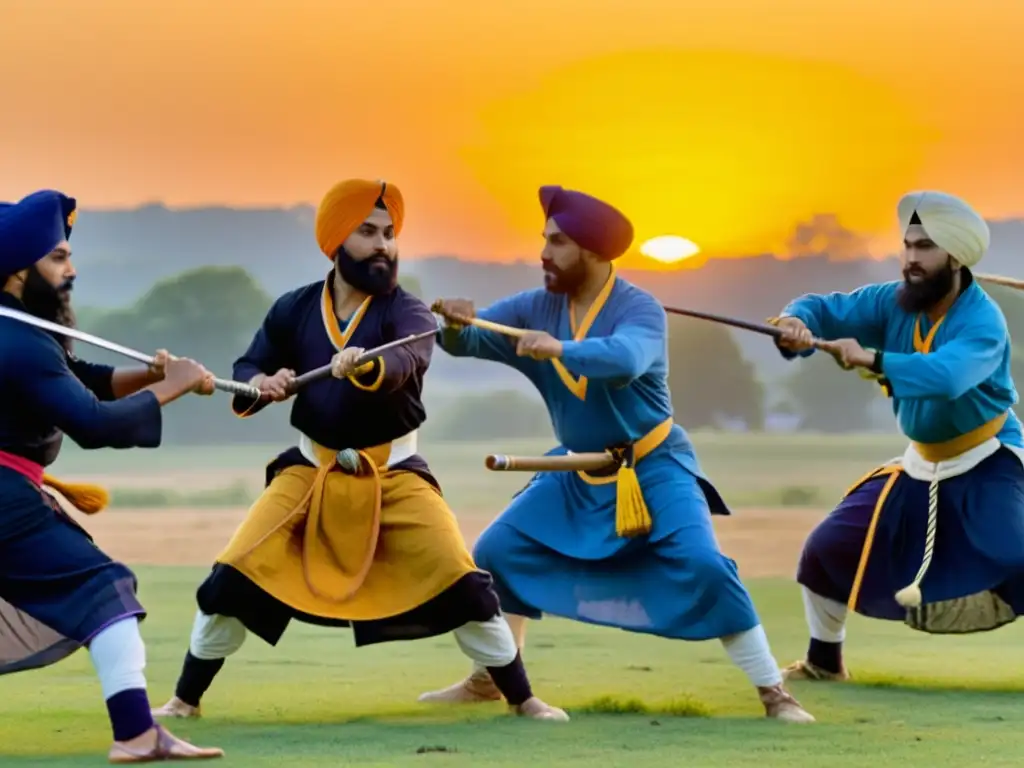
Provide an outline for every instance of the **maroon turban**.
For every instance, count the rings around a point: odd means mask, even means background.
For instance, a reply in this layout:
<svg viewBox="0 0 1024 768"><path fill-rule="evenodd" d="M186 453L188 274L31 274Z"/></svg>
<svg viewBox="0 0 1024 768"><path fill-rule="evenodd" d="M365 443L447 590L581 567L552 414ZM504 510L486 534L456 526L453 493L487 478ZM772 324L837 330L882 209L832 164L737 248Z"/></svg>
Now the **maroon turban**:
<svg viewBox="0 0 1024 768"><path fill-rule="evenodd" d="M634 234L632 224L621 212L612 206L585 193L565 189L557 185L545 185L539 189L540 201L546 217L554 220L560 230L582 248L610 261L619 258L630 248Z"/></svg>

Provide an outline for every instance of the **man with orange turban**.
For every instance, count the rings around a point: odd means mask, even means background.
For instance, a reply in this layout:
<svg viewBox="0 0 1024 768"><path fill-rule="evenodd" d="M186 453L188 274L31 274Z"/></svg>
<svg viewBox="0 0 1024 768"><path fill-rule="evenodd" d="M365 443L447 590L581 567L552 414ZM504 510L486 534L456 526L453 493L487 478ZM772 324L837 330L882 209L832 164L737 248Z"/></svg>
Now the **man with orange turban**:
<svg viewBox="0 0 1024 768"><path fill-rule="evenodd" d="M290 414L298 442L268 464L267 486L197 592L198 607L189 648L174 696L155 715L190 718L200 715L200 701L229 655L238 651L249 631L275 646L292 618L314 624L352 627L357 646L453 633L462 652L487 669L514 712L537 719L568 720L564 712L536 699L489 575L477 568L426 461L417 453L417 430L426 417L420 394L434 345L434 337L388 350L365 368L356 366L365 349L438 328L434 316L423 303L397 285L397 236L403 227L404 203L398 187L384 182L349 180L334 186L323 199L316 214L315 235L321 250L334 264L326 279L284 294L272 307L245 354L234 363L234 378L259 386L264 396L258 400L236 398L232 405L237 416L250 417L270 403L289 399L296 376L331 363L333 377L309 383L298 391Z"/></svg>
<svg viewBox="0 0 1024 768"><path fill-rule="evenodd" d="M710 514L730 514L715 488L704 476L686 432L673 421L668 379L666 311L653 296L617 276L613 262L629 250L634 234L629 220L612 206L585 193L547 185L539 190L546 240L541 257L545 288L512 295L479 313L480 319L519 330L518 339L471 323L477 315L471 301L441 301L441 312L454 321L442 334L441 346L452 355L492 360L514 367L530 379L545 400L561 445L551 455L607 451L619 460L610 471L539 472L477 541L473 557L490 572L521 646L525 639L525 620L546 614L679 640L720 639L731 660L745 673L757 691L768 717L801 724L814 720L782 686L782 676L749 595L738 577L736 564L718 549ZM453 703L496 699L495 679L478 665L469 677L450 687L424 694L420 700Z"/></svg>

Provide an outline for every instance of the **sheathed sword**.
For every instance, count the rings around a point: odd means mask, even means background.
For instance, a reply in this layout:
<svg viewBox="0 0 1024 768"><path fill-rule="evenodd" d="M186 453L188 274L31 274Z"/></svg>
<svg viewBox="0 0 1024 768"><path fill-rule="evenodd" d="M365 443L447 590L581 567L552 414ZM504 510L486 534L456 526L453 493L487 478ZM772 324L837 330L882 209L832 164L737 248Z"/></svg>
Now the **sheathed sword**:
<svg viewBox="0 0 1024 768"><path fill-rule="evenodd" d="M113 352L148 365L155 363L155 357L147 354L74 328L70 328L15 309L0 306L0 317L7 317L31 326L77 340L87 344ZM258 388L245 383L215 378L214 387L218 390L233 394L257 398L261 395Z"/></svg>

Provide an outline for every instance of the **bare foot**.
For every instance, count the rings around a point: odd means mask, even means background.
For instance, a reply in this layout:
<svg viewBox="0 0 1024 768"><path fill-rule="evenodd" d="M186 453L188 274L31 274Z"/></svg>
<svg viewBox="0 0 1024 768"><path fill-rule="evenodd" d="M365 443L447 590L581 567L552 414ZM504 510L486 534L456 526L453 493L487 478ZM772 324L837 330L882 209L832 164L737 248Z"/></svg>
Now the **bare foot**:
<svg viewBox="0 0 1024 768"><path fill-rule="evenodd" d="M421 694L418 698L419 703L467 704L498 701L503 698L487 671L482 673L476 672L465 679L446 688Z"/></svg>
<svg viewBox="0 0 1024 768"><path fill-rule="evenodd" d="M758 692L765 709L767 717L793 723L810 723L815 722L814 717L801 707L798 701L780 685L769 687L758 687Z"/></svg>

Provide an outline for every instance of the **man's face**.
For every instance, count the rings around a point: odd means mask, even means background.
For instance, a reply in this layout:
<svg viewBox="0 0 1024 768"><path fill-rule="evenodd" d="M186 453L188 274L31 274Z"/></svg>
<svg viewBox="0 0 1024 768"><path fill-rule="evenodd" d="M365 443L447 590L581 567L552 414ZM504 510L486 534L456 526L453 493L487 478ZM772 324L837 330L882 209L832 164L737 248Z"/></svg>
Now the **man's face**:
<svg viewBox="0 0 1024 768"><path fill-rule="evenodd" d="M71 261L71 252L69 244L65 241L59 245L45 257L26 271L22 292L22 301L29 312L45 319L57 322L61 321L63 312L70 309L70 297L76 272Z"/></svg>
<svg viewBox="0 0 1024 768"><path fill-rule="evenodd" d="M572 293L583 284L587 275L587 266L582 249L562 232L553 219L548 219L544 232L545 244L541 257L545 287L550 293L561 294Z"/></svg>
<svg viewBox="0 0 1024 768"><path fill-rule="evenodd" d="M900 303L907 311L920 312L928 310L948 295L952 289L955 270L953 258L936 244L921 225L910 225L905 233L902 257L904 283L900 290Z"/></svg>
<svg viewBox="0 0 1024 768"><path fill-rule="evenodd" d="M378 295L390 292L396 283L398 266L398 251L394 225L387 211L376 207L356 230L345 240L335 257L335 269L344 281L358 290L371 295Z"/></svg>

